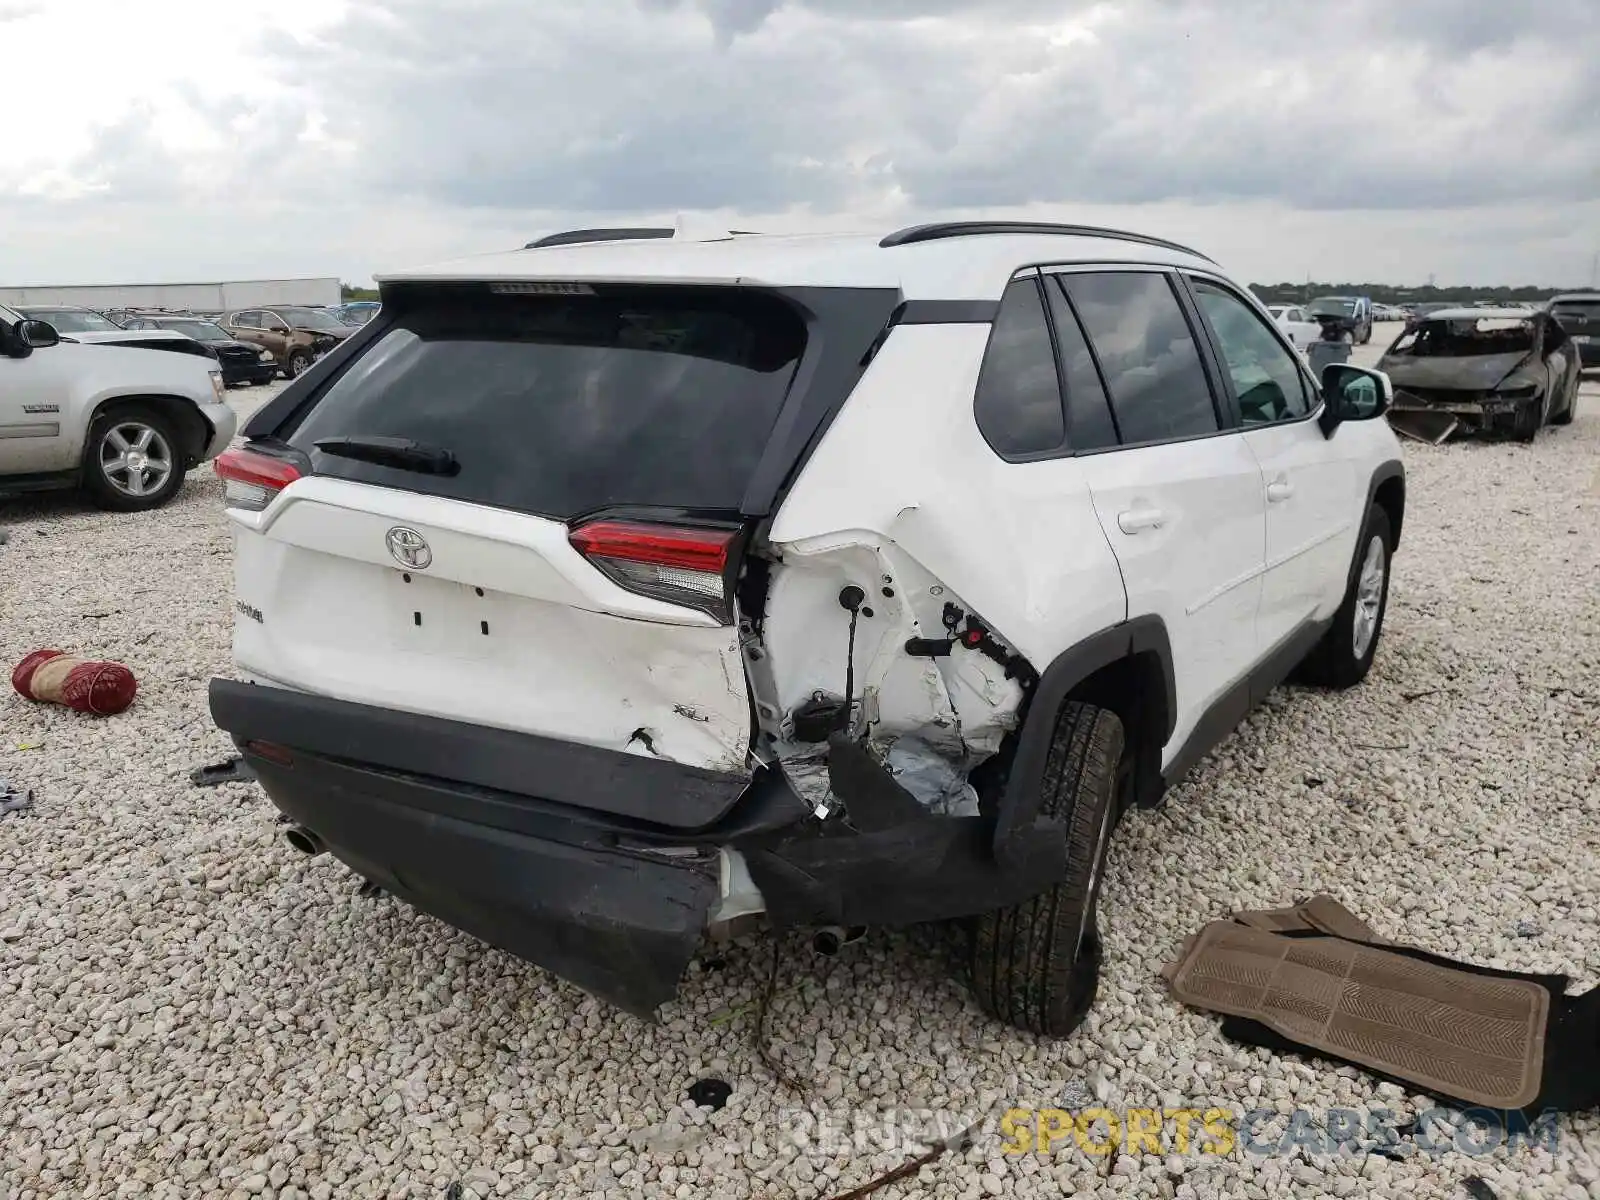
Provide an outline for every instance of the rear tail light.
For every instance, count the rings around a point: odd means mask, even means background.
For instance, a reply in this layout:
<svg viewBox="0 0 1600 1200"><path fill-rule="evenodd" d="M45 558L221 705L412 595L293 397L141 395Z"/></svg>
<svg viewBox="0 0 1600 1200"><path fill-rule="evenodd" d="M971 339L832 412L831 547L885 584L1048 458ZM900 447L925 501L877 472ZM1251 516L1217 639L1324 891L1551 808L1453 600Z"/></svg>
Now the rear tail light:
<svg viewBox="0 0 1600 1200"><path fill-rule="evenodd" d="M250 511L263 511L282 489L302 476L293 463L245 448L225 451L215 459L214 469L225 484L225 504L229 507Z"/></svg>
<svg viewBox="0 0 1600 1200"><path fill-rule="evenodd" d="M730 547L736 535L734 531L648 524L639 522L600 520L577 528L568 535L572 545L599 570L627 591L703 611L725 624L732 620L728 575Z"/></svg>

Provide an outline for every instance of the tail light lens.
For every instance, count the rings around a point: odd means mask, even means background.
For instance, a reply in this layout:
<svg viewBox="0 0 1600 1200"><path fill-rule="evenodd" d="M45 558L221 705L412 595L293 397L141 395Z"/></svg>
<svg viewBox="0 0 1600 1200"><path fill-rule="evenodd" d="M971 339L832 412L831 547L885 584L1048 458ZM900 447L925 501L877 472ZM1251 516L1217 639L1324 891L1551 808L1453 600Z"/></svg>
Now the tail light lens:
<svg viewBox="0 0 1600 1200"><path fill-rule="evenodd" d="M736 535L733 531L649 524L640 522L601 520L573 529L568 540L593 565L621 587L635 593L705 612L726 625L732 622L732 607L729 595L728 571L730 548Z"/></svg>
<svg viewBox="0 0 1600 1200"><path fill-rule="evenodd" d="M225 504L229 507L250 511L263 511L282 489L302 476L294 464L247 448L226 450L214 462L215 473L225 482Z"/></svg>

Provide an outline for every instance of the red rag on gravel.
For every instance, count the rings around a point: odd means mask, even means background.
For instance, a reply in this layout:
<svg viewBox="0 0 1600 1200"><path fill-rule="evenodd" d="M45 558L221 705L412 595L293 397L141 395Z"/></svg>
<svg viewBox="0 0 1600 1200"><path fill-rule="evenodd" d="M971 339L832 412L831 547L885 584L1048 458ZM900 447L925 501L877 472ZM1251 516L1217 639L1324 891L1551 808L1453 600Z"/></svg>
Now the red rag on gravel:
<svg viewBox="0 0 1600 1200"><path fill-rule="evenodd" d="M12 672L12 684L18 694L31 701L57 703L78 711L99 715L114 715L127 709L134 699L138 683L130 669L121 663L81 659L53 649L34 651L24 658Z"/></svg>

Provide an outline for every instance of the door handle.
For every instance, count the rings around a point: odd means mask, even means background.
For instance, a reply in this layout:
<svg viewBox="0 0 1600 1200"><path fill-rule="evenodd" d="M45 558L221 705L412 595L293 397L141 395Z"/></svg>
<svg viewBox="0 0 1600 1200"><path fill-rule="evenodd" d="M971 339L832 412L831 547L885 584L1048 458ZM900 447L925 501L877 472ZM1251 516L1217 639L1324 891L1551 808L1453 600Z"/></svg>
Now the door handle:
<svg viewBox="0 0 1600 1200"><path fill-rule="evenodd" d="M1276 503L1288 500L1294 493L1294 485L1286 479L1278 479L1267 484L1266 491L1266 498L1269 503Z"/></svg>
<svg viewBox="0 0 1600 1200"><path fill-rule="evenodd" d="M1133 535L1143 531L1161 528L1165 522L1165 515L1161 510L1151 507L1140 507L1119 513L1117 519L1118 527L1126 534Z"/></svg>

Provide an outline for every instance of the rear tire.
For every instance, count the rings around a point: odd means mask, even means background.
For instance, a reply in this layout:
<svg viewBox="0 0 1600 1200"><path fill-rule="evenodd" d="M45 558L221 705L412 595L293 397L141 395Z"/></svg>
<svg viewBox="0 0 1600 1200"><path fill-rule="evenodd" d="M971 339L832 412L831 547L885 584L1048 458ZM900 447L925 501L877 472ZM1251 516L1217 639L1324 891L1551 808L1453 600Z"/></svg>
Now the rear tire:
<svg viewBox="0 0 1600 1200"><path fill-rule="evenodd" d="M82 467L84 489L95 505L108 511L128 512L147 511L167 503L182 486L187 467L183 443L174 422L160 410L141 404L126 404L109 407L94 418L87 437Z"/></svg>
<svg viewBox="0 0 1600 1200"><path fill-rule="evenodd" d="M1300 666L1304 681L1320 686L1342 690L1359 684L1368 675L1380 638L1387 605L1393 537L1389 519L1382 507L1371 505L1356 550L1357 555L1344 598L1329 629Z"/></svg>
<svg viewBox="0 0 1600 1200"><path fill-rule="evenodd" d="M1041 786L1040 813L1066 822L1068 835L1068 877L1047 891L1018 904L976 917L973 921L970 966L973 989L981 1008L999 1019L1029 1032L1059 1037L1070 1033L1082 1020L1096 996L1101 950L1095 912L1106 853L1119 813L1119 771L1124 749L1124 728L1115 713L1088 704L1068 702L1059 715Z"/></svg>

